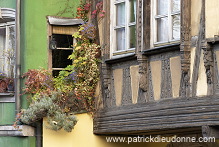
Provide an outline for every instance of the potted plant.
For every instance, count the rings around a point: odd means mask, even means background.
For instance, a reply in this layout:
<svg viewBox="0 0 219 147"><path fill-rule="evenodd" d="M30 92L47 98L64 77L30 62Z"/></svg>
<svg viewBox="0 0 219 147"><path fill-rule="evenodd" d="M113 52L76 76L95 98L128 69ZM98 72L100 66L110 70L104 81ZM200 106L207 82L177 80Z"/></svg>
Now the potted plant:
<svg viewBox="0 0 219 147"><path fill-rule="evenodd" d="M7 92L14 92L14 79L12 78L7 78L6 82L7 80Z"/></svg>
<svg viewBox="0 0 219 147"><path fill-rule="evenodd" d="M0 93L5 93L7 88L6 75L5 73L1 72L0 73Z"/></svg>

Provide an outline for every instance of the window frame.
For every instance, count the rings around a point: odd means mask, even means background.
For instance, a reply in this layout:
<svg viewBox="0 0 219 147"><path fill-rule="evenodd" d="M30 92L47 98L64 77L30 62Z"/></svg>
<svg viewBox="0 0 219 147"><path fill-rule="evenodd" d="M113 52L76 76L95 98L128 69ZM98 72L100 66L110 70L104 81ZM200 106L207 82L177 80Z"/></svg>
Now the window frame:
<svg viewBox="0 0 219 147"><path fill-rule="evenodd" d="M157 47L167 45L173 44L180 43L180 35L179 36L179 38L173 39L173 19L172 19L174 15L179 15L179 23L180 21L179 28L179 33L181 32L180 26L181 24L181 20L180 16L182 12L181 7L181 0L180 1L180 10L178 11L173 11L172 13L172 0L168 0L169 5L168 6L168 11L167 15L159 15L157 14L158 10L158 0L152 0L151 4L152 4L151 20L152 19L151 33L153 37L150 39L152 39L151 43L151 47ZM158 28L157 19L163 18L166 17L167 17L168 21L167 19L168 24L167 25L168 29L168 33L167 35L168 37L167 41L157 41L158 39L158 34L157 30Z"/></svg>
<svg viewBox="0 0 219 147"><path fill-rule="evenodd" d="M15 29L16 25L15 27L15 21L12 22L0 23L0 29L3 29L1 28L5 29L5 39L4 37L5 41L4 48L6 49L3 49L3 53L4 52L6 51L6 53L9 46L9 44L8 44L10 40L9 36L10 34L10 29L9 31L10 27L14 27L14 32L15 34ZM16 46L14 49L14 57L16 53L15 54L16 50ZM15 77L15 73L16 73L14 70L14 79ZM14 45L16 41L14 39ZM16 64L17 63L14 63L14 67ZM13 60L16 61L16 59ZM0 58L1 60L1 56ZM8 72L10 72L9 70ZM10 78L12 78L11 76ZM4 53L3 54L4 56Z"/></svg>
<svg viewBox="0 0 219 147"><path fill-rule="evenodd" d="M0 93L1 98L0 101L3 102L14 102L15 100L14 94L16 89L15 90L16 84L16 80L15 82L17 71L16 62L16 51L17 47L16 42L16 30L15 9L7 8L0 8L1 17L0 20L0 28L5 29L5 34L2 35L5 43L2 49L3 52L2 53L3 58L1 60L4 62L2 63L6 63L8 62L7 66L5 67L6 69L1 72L7 73L6 74L7 78L3 81L8 81L6 82L7 90L5 94L5 92L1 93L3 92ZM10 57L6 57L5 53L4 52L10 51L9 49L10 45L9 44L11 39L10 36L10 28L13 27L14 38L13 42L11 47L14 47L12 51L13 54L12 54L14 58L11 57L11 51L9 54ZM10 85L10 81L13 80L11 84ZM8 88L12 86L12 90L11 88ZM2 96L5 97L5 98L2 98ZM6 98L8 97L10 97L11 98ZM11 64L12 63L14 64ZM14 66L11 66L12 65ZM11 85L12 84L14 85Z"/></svg>
<svg viewBox="0 0 219 147"><path fill-rule="evenodd" d="M130 38L130 28L128 27L135 26L135 36L136 36L137 36L137 32L136 28L137 22L137 0L136 1L135 21L136 22L130 22L130 13L125 13L125 24L120 26L116 24L117 18L117 13L116 9L117 5L122 4L120 3L125 3L125 12L129 12L128 11L130 8L130 0L111 0L110 3L111 11L110 18L110 32L112 33L110 36L110 58L127 56L128 55L135 53L137 40L136 37L135 37L135 47L133 48L129 48ZM123 50L117 50L117 36L116 31L121 28L125 28L125 49Z"/></svg>
<svg viewBox="0 0 219 147"><path fill-rule="evenodd" d="M53 66L52 61L53 57L52 50L54 49L50 49L50 42L53 35L72 35L76 32L78 31L78 26L82 24L83 24L83 20L79 19L75 19L63 17L51 16L47 16L48 26L47 38L48 42L48 68L51 72L56 71L60 71L64 69L66 67L57 68L53 68ZM64 51L69 50L73 51L73 46L69 48L61 47L57 47L53 50L62 50ZM72 36L73 40L73 44L76 43L76 39L73 37Z"/></svg>
<svg viewBox="0 0 219 147"><path fill-rule="evenodd" d="M66 47L57 46L56 49L49 49L49 64L50 62L49 68L53 74L53 71L60 71L64 70L65 67L54 67L53 62L53 50L61 50L65 52L66 51L72 51L73 53L73 47L66 48ZM51 36L48 37L50 38L49 41L51 41L51 38L55 35L65 35L69 36L73 34L67 33L54 33L54 31L52 27L52 32ZM76 43L76 39L73 37L72 36L73 41L72 39L73 44L72 45L75 43ZM65 30L65 26L61 26L61 28L63 28L62 30L64 31ZM58 42L58 41L59 40L55 41ZM71 55L70 53L69 55Z"/></svg>

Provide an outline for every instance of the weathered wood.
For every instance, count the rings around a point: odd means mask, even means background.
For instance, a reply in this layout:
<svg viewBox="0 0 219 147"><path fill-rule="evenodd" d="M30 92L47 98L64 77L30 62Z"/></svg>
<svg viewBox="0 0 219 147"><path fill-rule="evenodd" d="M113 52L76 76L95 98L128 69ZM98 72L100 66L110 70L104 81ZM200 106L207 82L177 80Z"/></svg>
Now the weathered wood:
<svg viewBox="0 0 219 147"><path fill-rule="evenodd" d="M149 71L148 73L149 69L149 65L148 58L146 56L142 55L138 55L138 58L137 58L139 65L139 94L138 103L143 103L147 101L148 101L149 97L148 96L148 91L149 87L148 83Z"/></svg>
<svg viewBox="0 0 219 147"><path fill-rule="evenodd" d="M205 97L203 98L181 98L173 100L169 100L165 99L159 102L151 102L143 104L138 104L120 107L118 107L111 109L104 109L98 112L95 117L94 128L94 132L97 134L103 134L125 132L133 132L137 131L140 132L144 132L153 130L170 129L182 128L195 127L200 127L206 125L219 125L219 99L212 97Z"/></svg>
<svg viewBox="0 0 219 147"><path fill-rule="evenodd" d="M143 17L142 15L143 19L143 39L142 37L143 41L143 50L151 49L150 48L150 43L151 37L149 32L151 32L151 1L149 0L143 0Z"/></svg>
<svg viewBox="0 0 219 147"><path fill-rule="evenodd" d="M199 74L200 58L201 53L202 49L203 43L205 43L205 4L205 0L202 0L201 16L199 28L198 40L197 40L195 56L194 61L194 65L192 71L193 69L192 82L192 96L196 96L197 90L197 83Z"/></svg>
<svg viewBox="0 0 219 147"><path fill-rule="evenodd" d="M180 42L181 60L181 65L182 73L180 91L180 96L185 97L189 97L190 93L190 86L189 82L190 76L190 64L191 56L190 49L191 31L191 1L189 0L182 0L181 3L181 31Z"/></svg>
<svg viewBox="0 0 219 147"><path fill-rule="evenodd" d="M143 17L142 19L143 15L143 10L142 8L143 4L143 0L138 0L137 2L137 6L135 6L139 9L137 9L137 13L136 28L136 48L135 50L136 54L137 54L142 51L142 40L143 42L142 37L142 33Z"/></svg>
<svg viewBox="0 0 219 147"><path fill-rule="evenodd" d="M136 54L132 54L130 55L125 56L118 58L114 58L105 60L105 63L110 64L114 64L115 63L129 61L135 59L136 59L138 58L134 55Z"/></svg>
<svg viewBox="0 0 219 147"><path fill-rule="evenodd" d="M179 43L175 43L177 44L171 44L163 46L161 46L149 49L142 51L143 54L149 56L147 55L152 55L164 53L177 50L181 50L180 49Z"/></svg>
<svg viewBox="0 0 219 147"><path fill-rule="evenodd" d="M206 69L206 75L207 81L206 81L208 86L207 93L209 95L213 95L214 88L213 85L214 85L213 82L214 84L213 78L214 80L214 61L212 47L210 44L206 43L206 40L203 46L202 44L202 46L204 57L203 57L205 69Z"/></svg>
<svg viewBox="0 0 219 147"><path fill-rule="evenodd" d="M52 29L52 34L59 34L72 35L76 32L78 31L78 26L53 26Z"/></svg>
<svg viewBox="0 0 219 147"><path fill-rule="evenodd" d="M210 126L202 126L202 133L203 137L207 137L207 138L211 137L215 137L217 140L219 137L219 128L218 127Z"/></svg>

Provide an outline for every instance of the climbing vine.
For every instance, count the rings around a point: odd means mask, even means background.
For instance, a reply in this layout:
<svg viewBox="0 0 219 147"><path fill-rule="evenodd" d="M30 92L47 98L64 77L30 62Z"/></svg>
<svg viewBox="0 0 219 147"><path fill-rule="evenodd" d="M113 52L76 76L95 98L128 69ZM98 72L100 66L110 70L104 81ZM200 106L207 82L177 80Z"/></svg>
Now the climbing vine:
<svg viewBox="0 0 219 147"><path fill-rule="evenodd" d="M93 20L97 20L103 17L105 12L103 10L103 2L96 2L95 4L90 0L81 0L79 7L77 9L77 17L82 19L86 22L80 26L78 32L74 33L73 36L78 41L72 46L74 47L73 52L68 58L68 59L72 60L72 64L67 66L64 70L60 71L59 75L56 77L52 77L51 73L52 72L44 69L32 69L27 71L29 72L24 73L23 78L25 78L25 86L23 90L24 94L29 95L28 99L30 103L29 108L20 112L17 116L15 126L20 123L30 124L30 125L37 121L42 119L43 117L47 117L47 121L49 125L48 128L55 130L65 129L69 133L74 127L77 122L74 112L86 111L92 114L95 110L95 92L96 88L99 78L99 68L98 66L100 62L99 55L100 57L100 48L101 48L98 44L99 37L98 32L98 27L97 23L87 22L89 19ZM95 11L90 7L95 6Z"/></svg>
<svg viewBox="0 0 219 147"><path fill-rule="evenodd" d="M74 92L77 98L77 99L82 100L85 107L87 111L92 112L94 109L95 88L99 79L99 69L98 67L99 59L96 58L99 53L100 46L92 42L95 38L95 34L91 33L94 31L95 31L95 27L91 24L85 24L80 27L79 32L74 34L73 36L78 39L78 41L75 45L75 48L73 54L68 57L73 60L73 67L75 71L77 74L75 82L75 87ZM86 33L88 32L92 32L90 33Z"/></svg>

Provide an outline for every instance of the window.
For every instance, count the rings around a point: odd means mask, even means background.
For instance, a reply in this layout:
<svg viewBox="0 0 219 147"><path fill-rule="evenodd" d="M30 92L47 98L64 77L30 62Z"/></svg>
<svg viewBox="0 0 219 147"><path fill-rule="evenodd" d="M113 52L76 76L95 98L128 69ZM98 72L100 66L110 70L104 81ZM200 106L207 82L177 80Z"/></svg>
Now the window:
<svg viewBox="0 0 219 147"><path fill-rule="evenodd" d="M113 33L111 36L111 42L112 46L111 47L113 54L113 56L118 55L130 53L134 52L136 45L136 0L113 0L111 3L112 12L114 12L111 16L111 32Z"/></svg>
<svg viewBox="0 0 219 147"><path fill-rule="evenodd" d="M57 76L59 75L59 71L63 70L67 66L72 64L72 61L68 59L68 56L72 54L73 49L72 47L73 43L73 39L72 35L58 34L54 34L53 33L52 38L56 43L56 48L52 50L52 66L53 76Z"/></svg>
<svg viewBox="0 0 219 147"><path fill-rule="evenodd" d="M16 47L15 42L15 10L12 9L2 8L0 12L1 12L2 18L0 18L0 93L12 92L14 91L14 87L15 69L15 60L16 62L15 51Z"/></svg>
<svg viewBox="0 0 219 147"><path fill-rule="evenodd" d="M179 41L180 37L180 0L153 0L154 9L151 9L155 12L151 13L154 15L152 17L154 21L154 28L153 26L154 32L154 45L159 44L177 42L175 41Z"/></svg>
<svg viewBox="0 0 219 147"><path fill-rule="evenodd" d="M49 26L49 33L51 34L48 34L49 44L49 67L52 71L52 73L54 77L59 75L59 72L69 65L73 64L72 63L72 60L70 60L69 61L68 56L72 54L73 50L73 44L76 43L76 39L72 37L73 34L78 31L78 25L83 23L83 21L78 19L63 18L59 17L48 16Z"/></svg>

